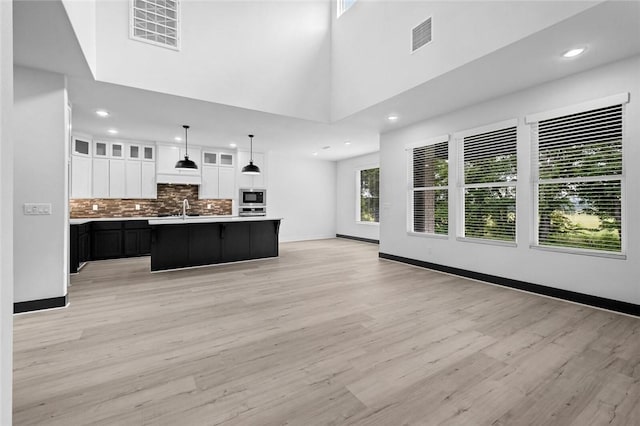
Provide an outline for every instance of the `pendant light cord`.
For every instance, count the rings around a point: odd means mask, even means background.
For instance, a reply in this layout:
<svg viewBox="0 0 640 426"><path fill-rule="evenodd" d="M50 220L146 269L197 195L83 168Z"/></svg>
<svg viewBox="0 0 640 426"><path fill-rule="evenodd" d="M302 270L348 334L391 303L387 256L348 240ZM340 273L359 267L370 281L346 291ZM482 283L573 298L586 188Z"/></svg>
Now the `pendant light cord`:
<svg viewBox="0 0 640 426"><path fill-rule="evenodd" d="M183 127L185 130L185 157L188 158L188 132L189 126L187 125L183 125Z"/></svg>
<svg viewBox="0 0 640 426"><path fill-rule="evenodd" d="M254 135L248 135L250 138L250 161L251 165L253 163L252 150L252 142Z"/></svg>

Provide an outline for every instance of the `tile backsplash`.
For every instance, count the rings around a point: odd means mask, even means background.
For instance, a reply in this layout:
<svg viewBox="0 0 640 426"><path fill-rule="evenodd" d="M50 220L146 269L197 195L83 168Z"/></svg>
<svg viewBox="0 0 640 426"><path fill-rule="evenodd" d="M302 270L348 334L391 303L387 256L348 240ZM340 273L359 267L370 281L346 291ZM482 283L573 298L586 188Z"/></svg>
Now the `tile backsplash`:
<svg viewBox="0 0 640 426"><path fill-rule="evenodd" d="M70 199L70 218L123 217L146 217L167 214L182 214L182 202L186 197L190 206L186 213L205 215L232 215L232 199L218 199L202 200L198 199L199 185L157 184L157 199ZM98 210L93 210L94 205L98 205ZM136 210L136 205L139 205L139 210Z"/></svg>

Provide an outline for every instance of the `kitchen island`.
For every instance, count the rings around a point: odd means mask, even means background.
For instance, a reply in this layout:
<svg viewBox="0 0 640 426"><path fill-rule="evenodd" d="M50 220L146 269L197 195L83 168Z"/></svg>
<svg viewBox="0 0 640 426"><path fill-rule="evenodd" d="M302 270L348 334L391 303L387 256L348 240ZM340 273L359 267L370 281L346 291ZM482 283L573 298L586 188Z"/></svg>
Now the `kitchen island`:
<svg viewBox="0 0 640 426"><path fill-rule="evenodd" d="M273 257L278 257L279 230L281 218L261 217L179 217L177 218L166 218L150 219L148 223L151 227L151 271L157 271L239 261Z"/></svg>

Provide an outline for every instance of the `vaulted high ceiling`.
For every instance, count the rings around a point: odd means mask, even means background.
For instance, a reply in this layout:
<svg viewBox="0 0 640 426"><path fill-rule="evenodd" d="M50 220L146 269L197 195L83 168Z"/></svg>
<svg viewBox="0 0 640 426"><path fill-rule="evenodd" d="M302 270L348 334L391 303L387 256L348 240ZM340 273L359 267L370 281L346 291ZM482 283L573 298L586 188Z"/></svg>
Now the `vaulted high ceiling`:
<svg viewBox="0 0 640 426"><path fill-rule="evenodd" d="M87 50L86 29L72 26L64 4L57 0L44 2L16 1L14 6L15 64L67 74L69 94L73 107L73 130L107 138L107 128L117 128L122 139L169 141L181 133L181 124L191 124L190 141L201 145L224 146L234 141L242 148L249 144L245 134L256 133L255 143L262 150L285 150L304 157L318 151L318 158L335 160L378 150L378 134L446 112L640 53L640 3L635 1L583 2L555 2L553 11L534 2L374 2L362 0L337 21L328 2L314 2L282 8L287 2L211 2L218 12L215 25L202 8L188 10L201 2L183 2L183 43L181 53L128 40L126 1L96 2L95 59ZM434 18L434 40L429 51L410 54L403 44L413 21L431 13ZM563 60L560 53L577 44L589 45L588 53L576 60ZM469 30L447 44L447 27L455 28L464 24ZM98 118L94 112L101 107L112 112L108 120ZM394 124L385 119L391 112L401 117ZM299 15L304 25L285 25ZM496 20L477 23L472 18L491 17ZM117 25L112 23L118 14L126 15ZM252 16L242 28L240 18ZM194 31L205 26L213 31ZM289 41L298 33L300 40ZM79 16L71 14L75 23Z"/></svg>

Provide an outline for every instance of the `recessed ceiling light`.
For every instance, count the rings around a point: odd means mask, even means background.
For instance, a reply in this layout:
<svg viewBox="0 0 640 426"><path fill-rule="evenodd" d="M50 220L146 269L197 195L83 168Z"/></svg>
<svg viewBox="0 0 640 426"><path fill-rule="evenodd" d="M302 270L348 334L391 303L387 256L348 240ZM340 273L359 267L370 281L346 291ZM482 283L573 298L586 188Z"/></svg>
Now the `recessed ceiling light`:
<svg viewBox="0 0 640 426"><path fill-rule="evenodd" d="M96 110L95 113L100 117L106 118L111 114L108 111L104 110Z"/></svg>
<svg viewBox="0 0 640 426"><path fill-rule="evenodd" d="M237 144L235 143L230 143L229 146L233 148L237 147Z"/></svg>
<svg viewBox="0 0 640 426"><path fill-rule="evenodd" d="M182 141L182 138L178 136L177 136L173 138L175 139L173 140L178 141Z"/></svg>
<svg viewBox="0 0 640 426"><path fill-rule="evenodd" d="M563 54L563 57L568 58L572 58L581 55L587 49L583 47L579 47L581 48L574 48L567 51Z"/></svg>
<svg viewBox="0 0 640 426"><path fill-rule="evenodd" d="M108 129L108 133L113 134L118 134L118 130L114 129Z"/></svg>
<svg viewBox="0 0 640 426"><path fill-rule="evenodd" d="M311 155L316 156L318 155L318 152L312 152L314 153Z"/></svg>
<svg viewBox="0 0 640 426"><path fill-rule="evenodd" d="M348 140L343 143L348 146L349 145L352 143Z"/></svg>
<svg viewBox="0 0 640 426"><path fill-rule="evenodd" d="M398 120L399 117L397 115L393 114L394 115L389 115L387 118L388 120L393 122Z"/></svg>

